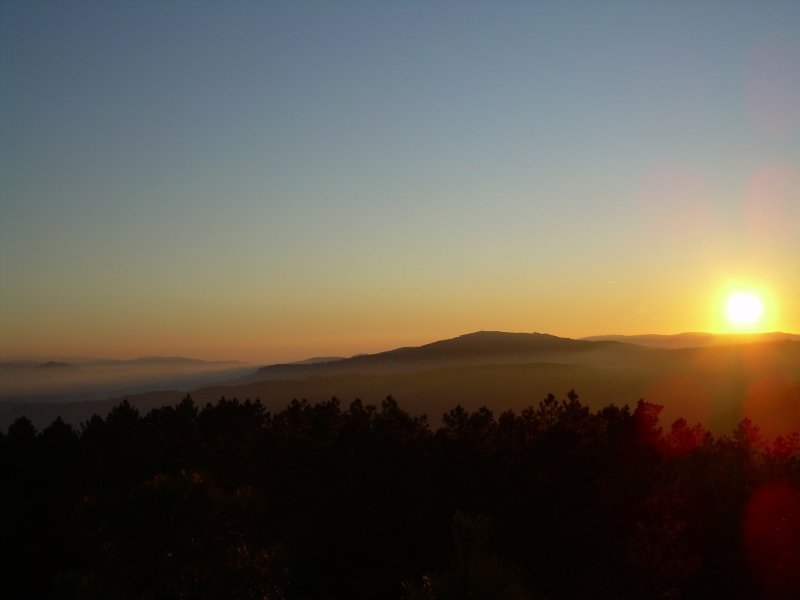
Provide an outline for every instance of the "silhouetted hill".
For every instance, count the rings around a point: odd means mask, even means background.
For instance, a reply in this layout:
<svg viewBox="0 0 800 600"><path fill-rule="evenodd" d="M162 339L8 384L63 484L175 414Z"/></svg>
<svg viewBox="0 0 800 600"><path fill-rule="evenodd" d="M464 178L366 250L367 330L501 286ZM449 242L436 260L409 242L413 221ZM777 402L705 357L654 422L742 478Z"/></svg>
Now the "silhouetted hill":
<svg viewBox="0 0 800 600"><path fill-rule="evenodd" d="M79 368L76 366L65 362L53 361L49 361L44 363L37 366L36 369L53 370L76 370Z"/></svg>
<svg viewBox="0 0 800 600"><path fill-rule="evenodd" d="M346 359L343 357L338 357L332 356L330 357L313 357L306 359L295 361L289 364L304 365L324 363L332 362Z"/></svg>
<svg viewBox="0 0 800 600"><path fill-rule="evenodd" d="M474 410L483 404L498 412L520 408L551 393L560 394L575 388L593 410L609 404L632 404L640 398L663 405L667 422L681 416L717 432L727 430L744 417L750 417L775 434L800 429L800 342L784 341L714 345L693 348L663 349L610 341L575 340L542 334L512 334L496 332L478 332L413 348L400 348L392 351L317 364L274 365L231 383L230 378L178 387L166 379L148 382L149 389L177 391L152 395L140 387L111 392L101 398L129 398L133 404L150 407L166 401L175 402L188 390L201 405L221 398L260 398L270 411L280 411L293 399L305 398L312 402L322 402L335 395L346 402L356 398L375 403L391 394L412 414L428 414L435 423L444 409L459 403ZM92 403L73 403L81 406L50 403L35 407L37 424L43 424L60 413L68 420L91 413ZM21 402L0 409L0 429L16 417L34 411Z"/></svg>
<svg viewBox="0 0 800 600"><path fill-rule="evenodd" d="M81 368L90 367L131 366L196 367L209 366L240 365L247 364L240 361L230 360L207 360L176 356L163 356L154 355L127 359L103 358L84 356L77 356L21 357L9 358L0 363L0 368L31 368L40 367L47 368L64 366Z"/></svg>
<svg viewBox="0 0 800 600"><path fill-rule="evenodd" d="M782 332L746 333L717 334L698 332L685 332L685 333L665 335L657 334L631 335L604 335L581 338L587 341L613 341L650 347L675 349L682 348L694 348L723 345L768 342L788 340L793 341L800 341L800 335L791 334Z"/></svg>
<svg viewBox="0 0 800 600"><path fill-rule="evenodd" d="M550 393L560 394L573 387L590 407L599 408L610 403L621 404L636 402L640 398L663 405L667 421L683 416L692 423L698 421L715 431L724 431L744 417L754 418L773 434L800 429L800 342L771 342L676 349L661 349L616 343L583 342L547 336L481 333L423 346L341 361L348 368L320 370L310 368L292 371L293 377L267 377L238 384L205 388L191 392L200 404L220 398L260 398L270 410L281 410L292 398L304 398L319 403L334 395L346 401L357 397L373 403L390 394L414 414L428 414L434 422L446 407L458 403L473 410L483 404L496 411L517 409ZM470 359L452 360L454 364L444 365L447 347L459 349ZM499 344L487 343L498 339L509 342L506 357L496 351ZM557 350L526 355L519 348L548 348ZM430 360L419 360L420 354L435 357ZM411 355L415 360L402 360Z"/></svg>
<svg viewBox="0 0 800 600"><path fill-rule="evenodd" d="M129 360L86 358L76 358L70 361L58 356L46 361L17 360L0 363L0 414L5 413L13 406L15 410L31 403L41 403L51 405L67 402L96 401L159 390L177 390L185 392L200 387L234 381L251 372L254 367L234 361L208 361L179 357L148 356ZM35 409L41 412L44 408L40 406Z"/></svg>
<svg viewBox="0 0 800 600"><path fill-rule="evenodd" d="M577 340L539 333L511 333L492 331L480 331L415 347L405 347L374 354L366 354L329 362L306 364L278 364L260 368L252 376L245 378L244 382L281 379L293 379L349 373L380 373L403 372L446 367L487 364L505 364L533 362L573 363L577 356L593 353L609 353L622 356L637 350L615 341L596 341Z"/></svg>
<svg viewBox="0 0 800 600"><path fill-rule="evenodd" d="M600 346L609 346L610 342L600 343L577 340L539 333L513 333L494 331L482 331L459 336L455 338L434 342L418 347L406 347L371 356L375 357L436 358L452 358L461 357L478 358L514 356L527 356L544 353L586 351L595 350Z"/></svg>
<svg viewBox="0 0 800 600"><path fill-rule="evenodd" d="M212 364L243 364L237 361L208 361L199 359L195 359L183 357L145 356L125 361L119 362L141 365L164 365L187 366L198 366Z"/></svg>

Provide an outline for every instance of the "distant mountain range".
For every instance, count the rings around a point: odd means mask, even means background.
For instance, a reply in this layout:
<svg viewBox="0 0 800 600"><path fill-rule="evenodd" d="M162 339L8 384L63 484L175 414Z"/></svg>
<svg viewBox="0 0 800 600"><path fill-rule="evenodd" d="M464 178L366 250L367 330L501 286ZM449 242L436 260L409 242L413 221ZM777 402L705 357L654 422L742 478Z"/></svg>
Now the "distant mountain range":
<svg viewBox="0 0 800 600"><path fill-rule="evenodd" d="M232 380L253 372L253 367L242 363L230 361L206 361L181 357L167 357L149 356L128 360L82 358L43 360L19 359L0 363L0 403L17 402L61 402L79 400L97 400L127 394L136 394L160 389L188 391L203 386Z"/></svg>
<svg viewBox="0 0 800 600"><path fill-rule="evenodd" d="M722 335L691 333L674 335L606 336L577 340L540 333L513 333L483 331L422 345L351 357L318 357L296 363L271 365L254 370L245 366L214 371L190 369L186 378L162 375L104 396L108 400L63 403L15 403L0 411L0 430L21 414L30 414L38 427L48 423L59 413L74 423L105 411L125 397L143 410L180 401L188 390L199 405L222 398L261 399L269 410L280 410L294 398L318 402L336 396L346 404L356 397L375 404L391 394L411 413L426 414L434 422L457 404L472 410L484 405L495 411L519 410L536 403L549 393L561 396L575 388L587 406L596 410L610 404L634 404L641 398L664 405L664 423L668 426L675 418L684 417L691 423L699 421L719 433L725 433L746 415L770 431L800 430L800 336L781 333L750 335Z"/></svg>
<svg viewBox="0 0 800 600"><path fill-rule="evenodd" d="M65 362L53 361L49 361L42 364L36 366L37 369L57 369L61 370L66 369L68 370L73 369L79 369L76 366Z"/></svg>
<svg viewBox="0 0 800 600"><path fill-rule="evenodd" d="M549 393L563 395L574 387L588 406L596 409L611 404L634 404L641 398L664 405L665 424L681 416L725 433L745 415L772 431L800 430L800 336L778 333L742 336L689 333L672 336L634 336L596 340L578 340L537 333L511 333L483 331L422 345L321 363L266 366L233 385L217 386L193 391L193 397L202 404L222 397L259 398L277 411L293 398L323 401L334 395L346 402L358 397L367 402L379 403L386 395L394 395L410 412L427 414L435 422L444 411L458 404L474 410L484 404L495 411L521 409L537 402Z"/></svg>
<svg viewBox="0 0 800 600"><path fill-rule="evenodd" d="M799 341L800 336L778 332L747 334L684 333L672 335L618 335L596 336L579 339L565 338L543 333L514 333L494 331L480 331L415 347L405 347L373 354L364 354L348 358L316 358L292 363L264 366L242 381L247 382L301 378L346 373L382 373L432 368L496 363L503 364L543 361L553 363L586 362L587 357L607 365L631 359L637 352L632 346L667 349L696 348L788 340Z"/></svg>
<svg viewBox="0 0 800 600"><path fill-rule="evenodd" d="M246 364L239 361L210 361L198 359L174 356L144 356L131 359L98 358L90 357L58 357L49 359L44 362L41 358L26 357L5 359L0 365L5 368L43 367L76 366L139 365L219 365Z"/></svg>
<svg viewBox="0 0 800 600"><path fill-rule="evenodd" d="M634 335L610 335L592 336L581 339L589 341L613 341L660 348L692 348L725 345L777 341L787 340L794 341L800 341L800 335L791 334L782 332L745 333L716 334L697 332L688 332L679 334L663 335L656 334Z"/></svg>
<svg viewBox="0 0 800 600"><path fill-rule="evenodd" d="M626 345L615 341L592 341L564 338L542 333L512 333L493 331L480 331L415 347L405 347L373 354L364 354L345 359L315 360L265 366L246 378L247 382L268 380L291 379L346 373L384 373L446 367L499 363L520 363L541 360L558 363L573 362L576 354L597 354L610 352L621 357L631 353Z"/></svg>
<svg viewBox="0 0 800 600"><path fill-rule="evenodd" d="M333 356L327 357L314 357L306 359L295 361L289 364L303 365L323 363L332 362L346 359L345 357Z"/></svg>

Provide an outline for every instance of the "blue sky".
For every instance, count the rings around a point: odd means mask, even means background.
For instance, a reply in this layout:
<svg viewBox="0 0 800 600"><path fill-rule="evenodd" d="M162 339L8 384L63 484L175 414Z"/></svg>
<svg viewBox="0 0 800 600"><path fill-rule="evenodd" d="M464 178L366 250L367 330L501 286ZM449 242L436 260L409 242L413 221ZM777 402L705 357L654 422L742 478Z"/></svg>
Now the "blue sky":
<svg viewBox="0 0 800 600"><path fill-rule="evenodd" d="M719 296L735 285L755 287L770 300L767 328L800 330L800 317L789 299L798 293L800 245L790 223L800 223L800 47L798 3L487 3L3 2L0 9L0 353L182 354L270 359L322 352L348 353L427 341L476 329L538 330L564 335L725 328L717 319Z"/></svg>

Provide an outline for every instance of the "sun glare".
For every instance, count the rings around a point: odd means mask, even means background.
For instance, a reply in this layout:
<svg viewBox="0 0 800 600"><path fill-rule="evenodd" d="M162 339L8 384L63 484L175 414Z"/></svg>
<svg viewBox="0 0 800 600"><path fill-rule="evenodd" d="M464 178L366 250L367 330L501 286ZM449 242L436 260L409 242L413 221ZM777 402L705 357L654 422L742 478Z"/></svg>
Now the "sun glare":
<svg viewBox="0 0 800 600"><path fill-rule="evenodd" d="M726 313L729 320L732 324L742 327L757 325L763 314L763 304L760 298L756 294L739 292L731 295L728 299L726 305Z"/></svg>

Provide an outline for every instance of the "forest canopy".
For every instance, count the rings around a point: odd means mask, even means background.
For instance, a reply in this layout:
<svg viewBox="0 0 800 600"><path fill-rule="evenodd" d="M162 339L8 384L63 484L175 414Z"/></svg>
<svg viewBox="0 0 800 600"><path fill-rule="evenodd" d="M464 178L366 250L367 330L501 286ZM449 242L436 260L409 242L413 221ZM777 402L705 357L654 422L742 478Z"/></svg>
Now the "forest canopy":
<svg viewBox="0 0 800 600"><path fill-rule="evenodd" d="M662 428L659 405L641 401L633 408L610 405L592 413L572 391L561 401L551 395L521 412L466 411L458 405L443 416L441 426L432 430L426 417L412 417L390 396L378 407L355 400L345 406L335 398L317 405L295 400L279 413L268 413L260 401L220 399L199 409L191 398L142 414L126 400L104 417L95 416L76 429L59 418L39 433L26 418L17 419L0 438L0 507L6 517L3 548L4 588L12 597L369 598L727 597L786 596L800 587L800 439L797 434L767 440L748 419L719 438L681 419Z"/></svg>

